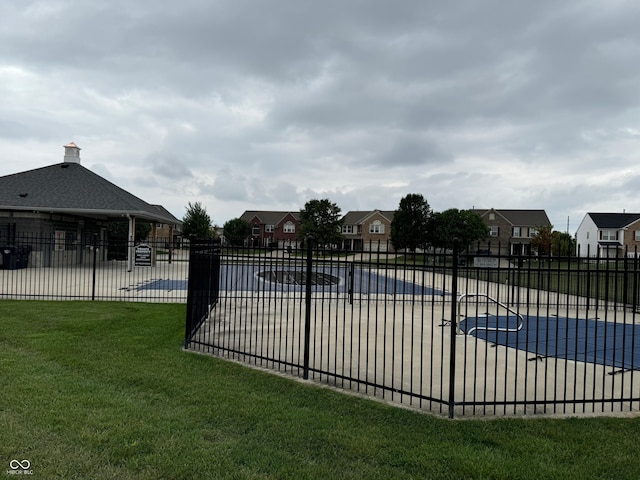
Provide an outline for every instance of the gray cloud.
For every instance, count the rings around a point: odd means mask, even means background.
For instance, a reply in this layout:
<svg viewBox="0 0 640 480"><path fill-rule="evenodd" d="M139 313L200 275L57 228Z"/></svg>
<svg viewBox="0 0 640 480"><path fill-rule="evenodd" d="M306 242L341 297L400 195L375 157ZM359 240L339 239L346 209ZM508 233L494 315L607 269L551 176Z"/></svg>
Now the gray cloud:
<svg viewBox="0 0 640 480"><path fill-rule="evenodd" d="M247 183L247 179L241 176L236 176L227 171L222 171L216 178L211 189L211 193L217 200L224 201L249 201L249 191Z"/></svg>
<svg viewBox="0 0 640 480"><path fill-rule="evenodd" d="M182 154L181 159L177 154L173 154L169 152L156 152L146 157L146 163L149 169L154 174L166 178L174 180L189 179L193 177L192 172L183 159L188 159L188 155L184 153Z"/></svg>
<svg viewBox="0 0 640 480"><path fill-rule="evenodd" d="M442 3L413 0L396 4L381 0L275 1L264 4L244 0L211 2L203 0L81 2L77 0L7 1L0 4L3 28L0 32L0 145L7 158L21 158L20 166L3 161L0 175L62 161L62 145L72 140L82 147L83 164L152 203L162 203L180 217L187 202L202 201L220 224L250 208L297 210L310 198L329 197L346 210L375 208L393 209L406 193L422 192L435 209L480 207L546 209L554 223L566 223L566 217L577 218L589 210L640 211L635 199L639 160L640 54L640 6L632 2L542 1L528 4L499 0Z"/></svg>

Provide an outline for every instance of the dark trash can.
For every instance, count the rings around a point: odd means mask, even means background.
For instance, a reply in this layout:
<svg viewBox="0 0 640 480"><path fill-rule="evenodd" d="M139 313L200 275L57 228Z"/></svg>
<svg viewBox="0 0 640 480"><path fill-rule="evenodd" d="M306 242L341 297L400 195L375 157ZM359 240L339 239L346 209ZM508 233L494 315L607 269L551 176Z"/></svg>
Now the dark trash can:
<svg viewBox="0 0 640 480"><path fill-rule="evenodd" d="M32 247L30 246L2 246L0 249L0 254L2 257L2 268L6 270L14 270L28 267L29 258Z"/></svg>
<svg viewBox="0 0 640 480"><path fill-rule="evenodd" d="M31 246L27 245L28 246L22 246L18 247L17 252L18 250L18 263L19 267L17 268L27 268L28 266L30 253L32 249Z"/></svg>
<svg viewBox="0 0 640 480"><path fill-rule="evenodd" d="M5 246L0 249L0 253L2 254L3 264L3 268L6 270L14 270L20 268L18 265L18 252L16 246Z"/></svg>

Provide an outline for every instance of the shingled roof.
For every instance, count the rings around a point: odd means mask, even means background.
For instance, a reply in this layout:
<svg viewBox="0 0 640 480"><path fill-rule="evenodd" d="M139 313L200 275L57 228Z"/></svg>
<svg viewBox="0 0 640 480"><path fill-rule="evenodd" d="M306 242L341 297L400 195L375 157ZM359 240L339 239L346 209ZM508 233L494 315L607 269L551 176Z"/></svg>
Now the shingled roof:
<svg viewBox="0 0 640 480"><path fill-rule="evenodd" d="M87 169L79 163L64 162L58 164L0 177L0 210L54 212L96 217L119 217L129 215L148 220L171 224L181 223L164 208L151 205Z"/></svg>
<svg viewBox="0 0 640 480"><path fill-rule="evenodd" d="M550 225L550 222L546 213L545 210L527 210L505 209L474 209L473 211L482 217L484 217L492 211L500 215L510 224L516 226L529 226L533 227Z"/></svg>
<svg viewBox="0 0 640 480"><path fill-rule="evenodd" d="M253 218L258 218L261 224L270 225L278 225L286 216L291 215L295 219L299 221L300 219L300 211L245 211L240 218L245 221L251 222Z"/></svg>
<svg viewBox="0 0 640 480"><path fill-rule="evenodd" d="M343 218L343 225L356 225L360 224L364 222L366 218L377 212L385 217L390 221L394 219L395 211L370 210L366 211L350 211L345 214Z"/></svg>
<svg viewBox="0 0 640 480"><path fill-rule="evenodd" d="M588 213L597 227L600 228L607 228L616 229L623 228L640 219L640 213Z"/></svg>

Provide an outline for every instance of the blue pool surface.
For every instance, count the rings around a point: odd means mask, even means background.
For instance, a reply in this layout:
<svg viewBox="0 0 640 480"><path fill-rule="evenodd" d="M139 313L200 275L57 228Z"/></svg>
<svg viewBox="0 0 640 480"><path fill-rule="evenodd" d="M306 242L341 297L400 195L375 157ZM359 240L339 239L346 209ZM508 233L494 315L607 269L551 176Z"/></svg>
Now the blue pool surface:
<svg viewBox="0 0 640 480"><path fill-rule="evenodd" d="M530 352L542 357L553 357L577 361L595 363L622 369L640 369L640 325L624 324L619 322L559 317L540 317L523 315L524 323L514 314L501 316L490 315L466 318L459 323L461 331L498 345L502 345ZM522 329L516 331L519 323L523 323ZM497 328L504 330L510 331L498 331Z"/></svg>
<svg viewBox="0 0 640 480"><path fill-rule="evenodd" d="M353 293L364 294L415 295L446 295L443 291L426 286L422 286L417 283L396 279L357 268L351 270L346 266L315 269L313 273L321 277L335 278L335 283L323 285L317 284L312 287L314 291L328 291L336 293L347 293L353 286ZM220 290L227 291L263 291L288 292L303 291L305 287L304 283L281 283L264 280L270 276L264 274L270 272L263 267L250 265L222 265L220 273ZM156 279L136 287L137 291L154 290L188 290L188 280L164 279ZM303 267L282 267L293 276L302 276L304 271ZM276 273L280 268L271 267ZM349 275L353 272L353 278Z"/></svg>

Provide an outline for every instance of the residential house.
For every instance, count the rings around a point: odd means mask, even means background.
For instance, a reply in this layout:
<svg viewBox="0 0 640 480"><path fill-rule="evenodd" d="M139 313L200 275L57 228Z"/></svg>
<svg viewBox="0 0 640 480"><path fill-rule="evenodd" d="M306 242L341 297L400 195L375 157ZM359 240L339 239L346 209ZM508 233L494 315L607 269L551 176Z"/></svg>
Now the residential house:
<svg viewBox="0 0 640 480"><path fill-rule="evenodd" d="M300 213L288 211L245 211L240 218L251 225L251 234L247 244L264 247L273 245L283 249L288 246L299 247L301 243L300 232ZM379 249L385 251L390 247L390 241L391 222L394 212L390 211L372 210L374 211L351 211L344 215L341 231L344 238L342 248L350 250L358 250Z"/></svg>
<svg viewBox="0 0 640 480"><path fill-rule="evenodd" d="M152 238L156 238L157 225L169 225L166 236L171 238L182 223L162 207L152 205L113 184L81 165L80 148L72 142L64 146L65 152L63 162L32 170L0 177L0 246L19 246L31 249L30 266L51 266L63 263L78 264L83 263L86 251L90 249L97 235L100 245L108 245L108 227L111 222L128 222L128 238L133 238L136 220L152 223ZM98 261L107 260L107 248L101 249ZM133 244L126 255L130 265L133 255Z"/></svg>
<svg viewBox="0 0 640 480"><path fill-rule="evenodd" d="M587 213L581 222L576 233L577 254L582 257L595 257L608 258L626 255L635 256L640 250L640 213Z"/></svg>
<svg viewBox="0 0 640 480"><path fill-rule="evenodd" d="M393 249L390 242L391 224L395 211L371 210L373 211L350 211L344 215L342 224L343 248L349 250L377 250L384 251Z"/></svg>
<svg viewBox="0 0 640 480"><path fill-rule="evenodd" d="M535 235L540 227L551 225L545 210L531 210L497 209L492 208L487 210L473 209L483 220L488 228L488 235L481 243L481 250L487 250L487 253L505 255L527 255L536 253L531 248L531 240Z"/></svg>
<svg viewBox="0 0 640 480"><path fill-rule="evenodd" d="M168 218L173 218L173 223L169 223L157 222L155 228L155 232L151 232L156 236L149 239L156 243L164 243L168 246L170 245L178 249L182 244L184 239L183 240L181 229L182 222L176 218L167 210L162 205L151 205Z"/></svg>
<svg viewBox="0 0 640 480"><path fill-rule="evenodd" d="M278 248L299 247L301 242L299 238L300 230L300 213L288 211L245 211L240 218L251 225L251 233L248 241L249 245L265 247L273 246Z"/></svg>

